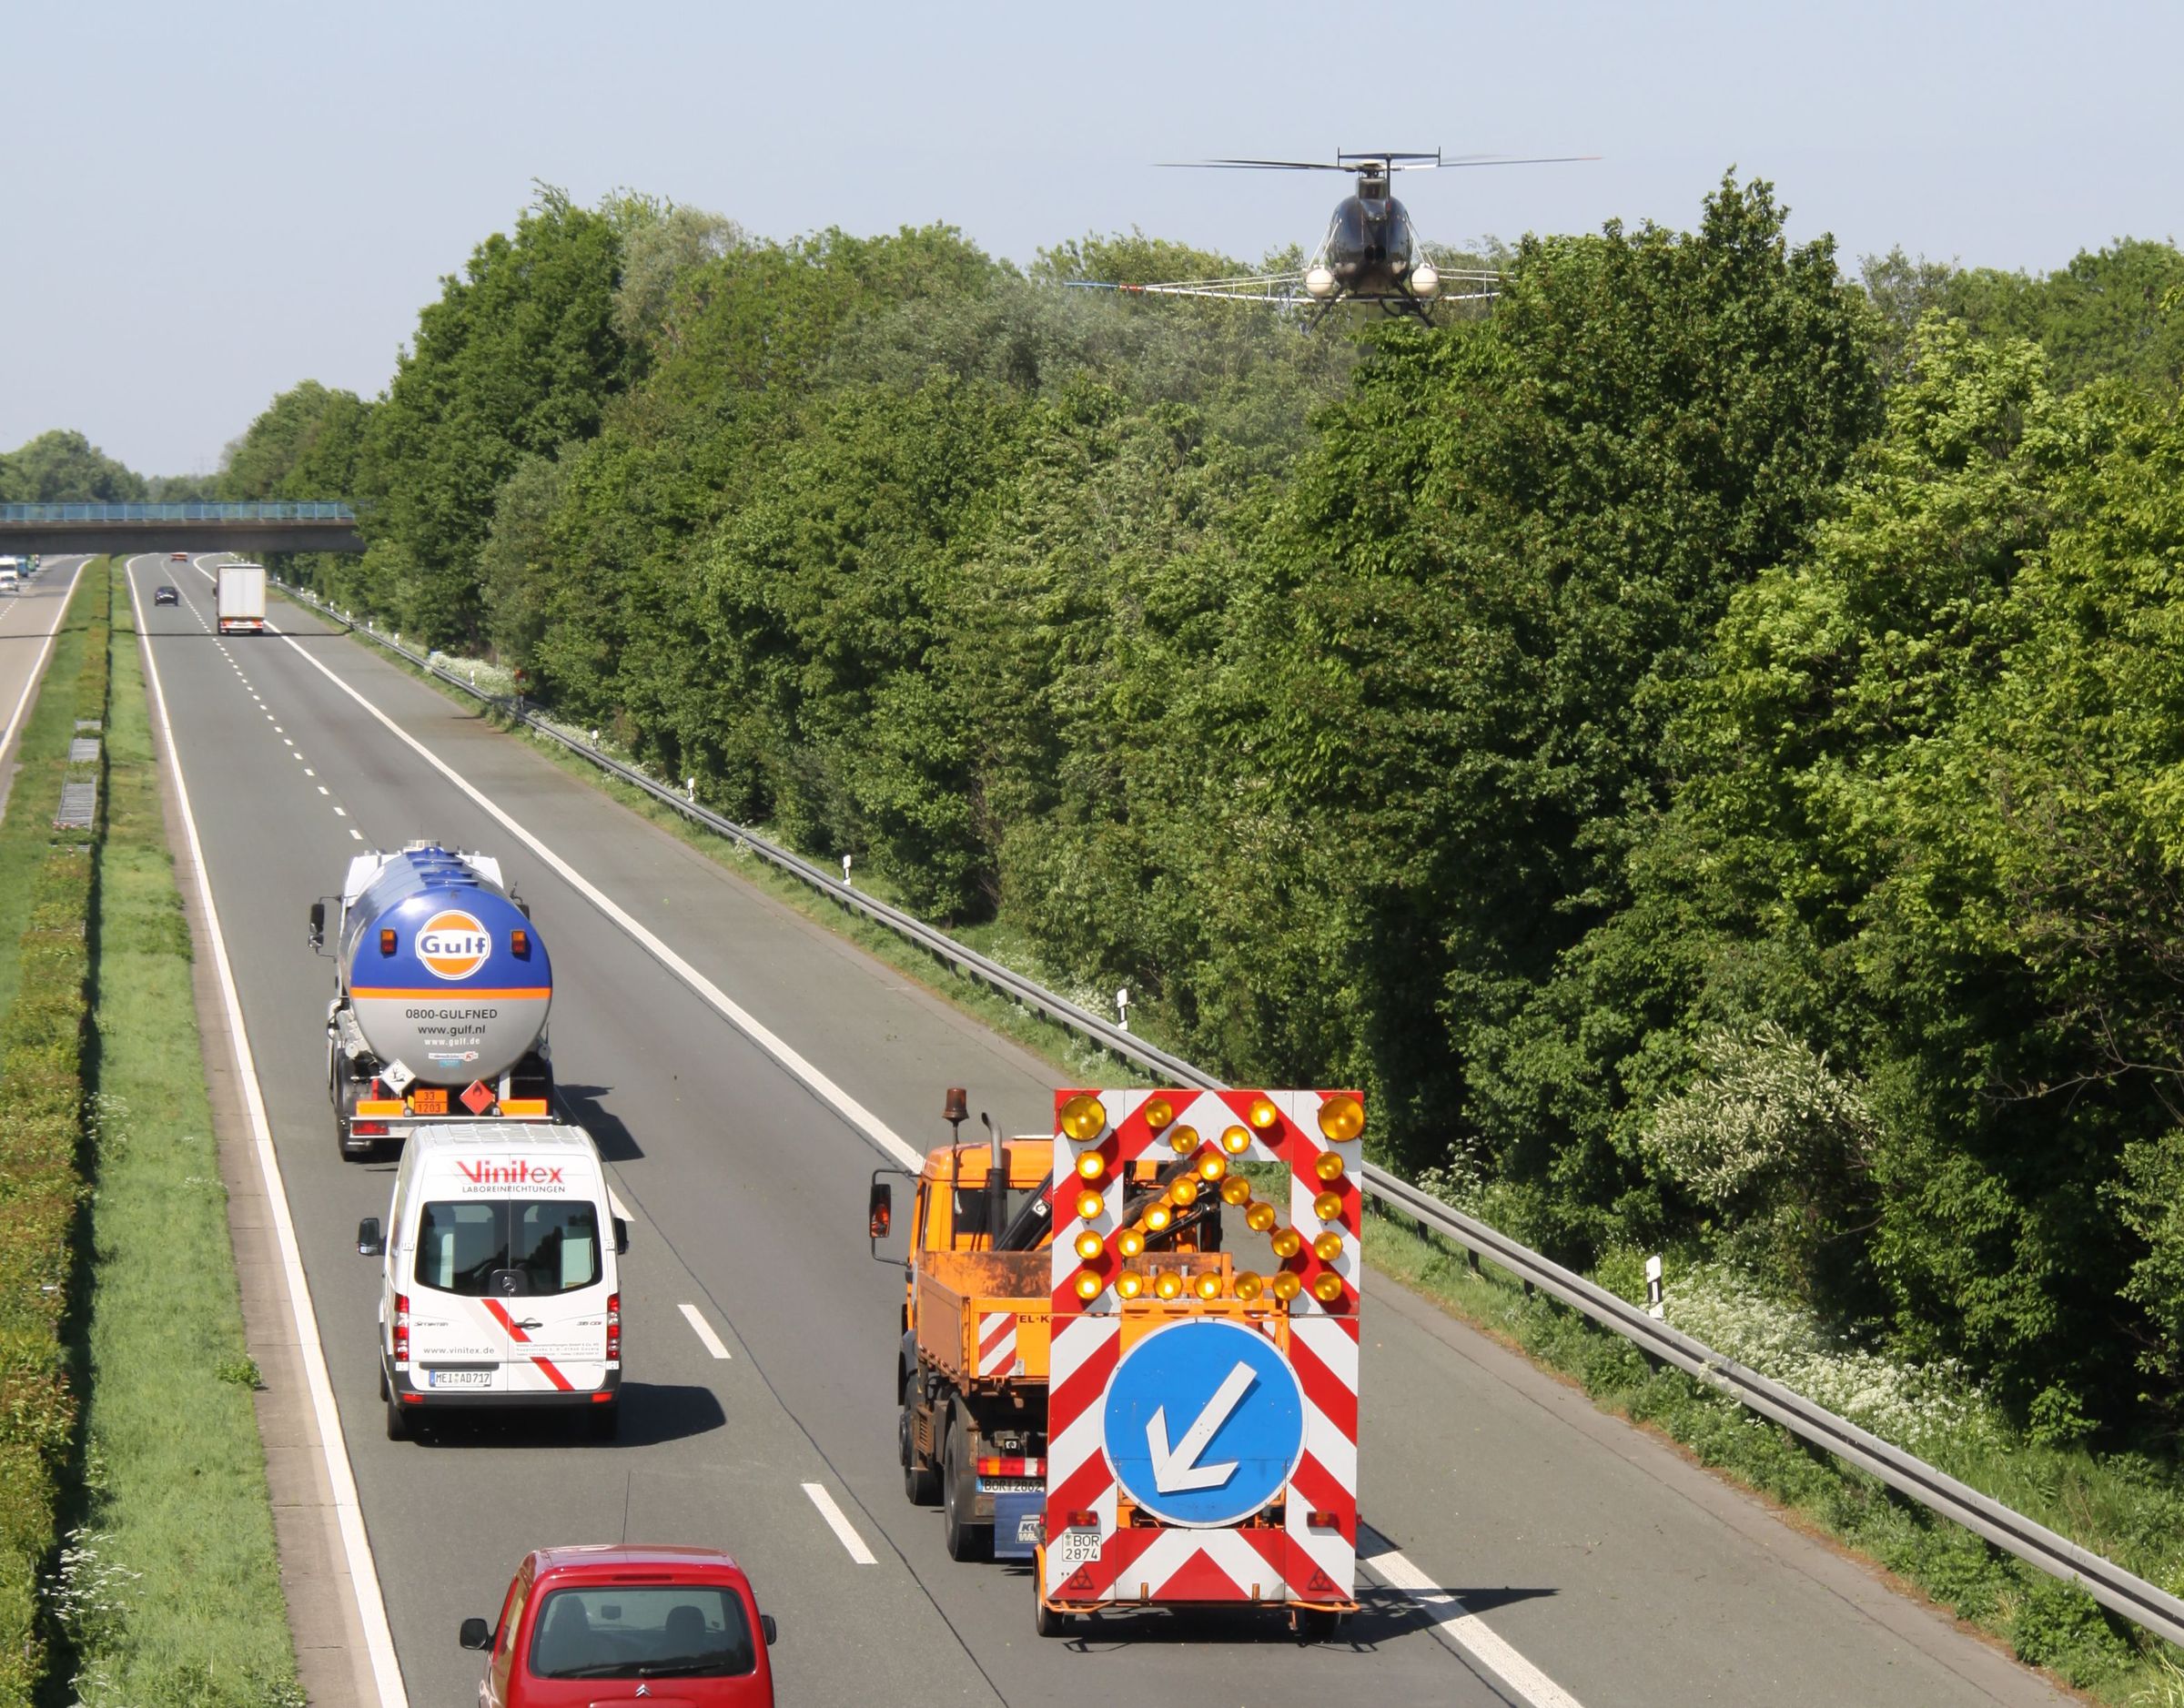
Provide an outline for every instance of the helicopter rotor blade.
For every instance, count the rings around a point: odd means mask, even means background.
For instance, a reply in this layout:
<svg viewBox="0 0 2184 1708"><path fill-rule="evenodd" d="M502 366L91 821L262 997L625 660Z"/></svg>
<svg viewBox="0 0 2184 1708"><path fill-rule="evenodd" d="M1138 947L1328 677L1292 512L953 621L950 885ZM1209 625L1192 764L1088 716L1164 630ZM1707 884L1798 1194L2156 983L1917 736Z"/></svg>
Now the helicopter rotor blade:
<svg viewBox="0 0 2184 1708"><path fill-rule="evenodd" d="M1354 173L1355 167L1327 162L1304 162L1262 159L1224 158L1198 161L1157 163L1159 167L1192 169L1244 169L1323 170Z"/></svg>
<svg viewBox="0 0 2184 1708"><path fill-rule="evenodd" d="M1391 163L1390 170L1455 168L1466 167L1588 162L1600 160L1603 157L1596 155L1518 157L1481 156L1424 160L1410 164Z"/></svg>

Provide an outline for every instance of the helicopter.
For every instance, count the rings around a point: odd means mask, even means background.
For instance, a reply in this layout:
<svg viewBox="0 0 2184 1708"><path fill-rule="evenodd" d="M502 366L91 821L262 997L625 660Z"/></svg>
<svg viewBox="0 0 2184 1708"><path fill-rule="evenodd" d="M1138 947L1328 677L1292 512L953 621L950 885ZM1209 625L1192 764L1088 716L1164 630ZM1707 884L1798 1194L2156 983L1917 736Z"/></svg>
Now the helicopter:
<svg viewBox="0 0 2184 1708"><path fill-rule="evenodd" d="M1338 151L1333 160L1311 162L1249 158L1160 163L1187 168L1342 172L1356 176L1355 192L1339 204L1317 248L1302 269L1156 283L1120 284L1087 280L1069 281L1079 288L1109 289L1129 294L1195 297L1309 308L1313 326L1344 302L1377 306L1382 313L1429 321L1431 304L1490 300L1502 277L1494 270L1440 265L1433 247L1419 240L1407 208L1390 192L1395 171L1558 163L1597 159L1596 156L1512 158L1499 156L1445 157L1441 151Z"/></svg>

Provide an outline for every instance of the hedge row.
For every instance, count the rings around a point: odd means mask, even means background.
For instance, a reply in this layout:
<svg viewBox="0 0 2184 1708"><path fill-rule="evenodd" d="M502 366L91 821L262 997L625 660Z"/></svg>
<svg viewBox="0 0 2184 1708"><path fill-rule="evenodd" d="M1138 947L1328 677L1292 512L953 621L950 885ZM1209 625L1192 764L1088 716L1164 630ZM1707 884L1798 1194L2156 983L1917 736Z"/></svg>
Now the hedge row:
<svg viewBox="0 0 2184 1708"><path fill-rule="evenodd" d="M76 1431L78 1370L66 1338L80 1259L78 1216L86 1201L83 1057L86 1031L95 845L104 829L104 743L99 762L67 767L68 780L96 779L101 806L90 831L56 831L35 876L31 921L18 941L23 971L19 995L0 1021L0 1708L28 1704L51 1657L36 1586L58 1543L60 1500ZM70 614L87 624L73 692L76 717L103 720L106 716L110 584L105 574L86 572ZM25 771L10 805L20 814L51 813L59 803L28 794L52 786L56 768Z"/></svg>

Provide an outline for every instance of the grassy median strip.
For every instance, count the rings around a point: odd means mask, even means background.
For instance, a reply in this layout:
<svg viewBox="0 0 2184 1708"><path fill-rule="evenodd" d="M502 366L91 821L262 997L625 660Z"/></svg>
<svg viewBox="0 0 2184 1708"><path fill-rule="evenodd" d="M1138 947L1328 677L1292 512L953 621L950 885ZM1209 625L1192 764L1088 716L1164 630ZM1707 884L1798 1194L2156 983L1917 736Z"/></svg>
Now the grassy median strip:
<svg viewBox="0 0 2184 1708"><path fill-rule="evenodd" d="M81 1511L55 1587L75 1653L76 1692L86 1708L222 1708L302 1703L277 1559L264 1458L251 1398L258 1374L248 1355L193 998L190 941L167 842L133 618L116 566L107 757L108 801L96 894L93 1140L96 1170Z"/></svg>
<svg viewBox="0 0 2184 1708"><path fill-rule="evenodd" d="M82 1322L86 1029L96 818L89 830L59 831L52 824L66 781L98 780L101 766L68 763L75 718L104 716L106 670L105 575L87 571L70 603L27 733L1 842L11 879L0 915L5 1011L0 1016L0 1703L11 1708L38 1701L64 1650L39 1598L39 1578L54 1562L75 1454L83 1370L75 1336Z"/></svg>

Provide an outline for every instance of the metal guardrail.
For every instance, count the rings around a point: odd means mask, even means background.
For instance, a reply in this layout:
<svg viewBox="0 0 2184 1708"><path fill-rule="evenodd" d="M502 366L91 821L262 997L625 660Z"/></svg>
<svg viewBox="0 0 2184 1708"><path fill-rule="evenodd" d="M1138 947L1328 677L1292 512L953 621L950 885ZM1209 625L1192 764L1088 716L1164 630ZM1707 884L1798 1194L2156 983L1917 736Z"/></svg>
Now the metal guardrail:
<svg viewBox="0 0 2184 1708"><path fill-rule="evenodd" d="M1783 1428L1876 1478L1890 1490L1953 1521L2055 1579L2078 1585L2101 1604L2172 1643L2184 1645L2184 1602L1761 1374L1653 1319L1647 1312L1374 1165L1367 1164L1362 1185L1369 1196L1465 1248ZM391 637L359 625L303 591L283 585L288 596L379 642L450 686L498 710L715 833L1048 1018L1178 1085L1219 1091L1226 1083L945 935L924 922L844 883L839 877L687 798L637 769L576 739L525 709L521 701L487 692Z"/></svg>
<svg viewBox="0 0 2184 1708"><path fill-rule="evenodd" d="M357 516L346 502L307 500L228 501L181 501L166 503L135 502L0 503L0 522L46 524L67 522L231 521L319 520L354 524Z"/></svg>

